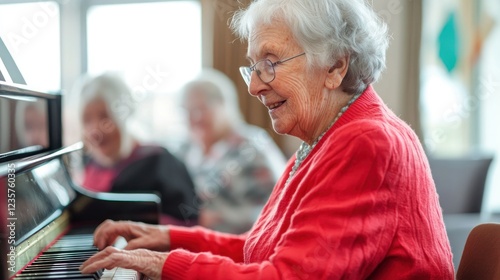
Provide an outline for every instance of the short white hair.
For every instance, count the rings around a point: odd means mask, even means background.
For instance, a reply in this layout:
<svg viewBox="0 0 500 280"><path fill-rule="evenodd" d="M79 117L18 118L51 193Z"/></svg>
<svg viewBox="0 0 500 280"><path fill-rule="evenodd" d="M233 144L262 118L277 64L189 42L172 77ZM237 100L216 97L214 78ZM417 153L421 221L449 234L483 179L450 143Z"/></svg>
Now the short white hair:
<svg viewBox="0 0 500 280"><path fill-rule="evenodd" d="M80 92L80 115L82 115L85 107L91 102L97 99L102 99L107 106L111 117L121 129L123 129L127 120L135 111L135 103L132 98L132 94L130 89L119 75L111 72L107 72L95 77L85 77Z"/></svg>
<svg viewBox="0 0 500 280"><path fill-rule="evenodd" d="M226 115L231 124L235 127L244 122L239 105L237 89L233 81L223 73L217 70L210 68L204 68L196 77L185 85L182 90L183 94L183 101L184 103L190 91L194 89L201 89L201 91L209 100L219 102L223 105Z"/></svg>
<svg viewBox="0 0 500 280"><path fill-rule="evenodd" d="M116 73L110 72L106 72L95 77L85 76L81 82L80 91L80 101L79 112L80 120L83 121L83 111L92 101L100 99L104 101L107 107L110 116L117 126L120 132L121 140L120 154L123 156L128 156L132 150L133 146L132 147L133 138L127 125L127 122L135 112L136 104L132 97L132 93L129 86L125 82L122 77Z"/></svg>
<svg viewBox="0 0 500 280"><path fill-rule="evenodd" d="M309 67L327 68L333 65L339 57L350 56L349 67L341 86L348 93L360 93L370 84L376 82L385 67L385 59L388 43L387 26L376 14L370 6L362 0L254 0L246 10L238 10L233 17L231 24L231 28L241 39L248 40L251 33L258 25L271 25L277 21L283 21L289 28L298 44L303 48L306 54Z"/></svg>

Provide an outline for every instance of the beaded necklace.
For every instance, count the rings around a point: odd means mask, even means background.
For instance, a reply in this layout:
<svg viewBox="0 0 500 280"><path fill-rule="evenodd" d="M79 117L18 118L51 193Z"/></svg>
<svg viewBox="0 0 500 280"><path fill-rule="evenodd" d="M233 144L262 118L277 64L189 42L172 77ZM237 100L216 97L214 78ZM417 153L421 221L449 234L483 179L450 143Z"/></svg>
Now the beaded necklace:
<svg viewBox="0 0 500 280"><path fill-rule="evenodd" d="M321 135L309 146L306 142L302 142L298 149L296 153L296 159L285 185L287 185L302 163L307 157L321 139L326 133L334 124L345 112L349 107L362 93L358 93L353 96L349 101L339 112L333 121Z"/></svg>

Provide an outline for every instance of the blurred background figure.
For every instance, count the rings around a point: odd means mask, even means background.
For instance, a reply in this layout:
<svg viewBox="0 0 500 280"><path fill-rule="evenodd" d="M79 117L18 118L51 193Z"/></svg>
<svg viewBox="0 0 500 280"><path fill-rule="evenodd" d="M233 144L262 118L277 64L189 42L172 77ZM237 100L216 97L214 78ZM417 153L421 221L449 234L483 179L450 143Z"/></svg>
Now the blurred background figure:
<svg viewBox="0 0 500 280"><path fill-rule="evenodd" d="M83 131L83 141L85 146L86 154L84 161L84 176L82 185L87 189L98 192L155 192L161 197L162 224L192 225L197 223L198 215L196 211L185 212L182 210L196 202L193 182L184 164L165 149L158 145L148 145L140 143L135 139L126 123L134 111L135 103L132 97L131 91L121 78L111 73L106 73L84 82L81 91L80 114Z"/></svg>
<svg viewBox="0 0 500 280"><path fill-rule="evenodd" d="M17 102L15 119L16 131L20 147L39 146L39 148L48 148L49 142L47 112L47 103L39 101L21 101Z"/></svg>
<svg viewBox="0 0 500 280"><path fill-rule="evenodd" d="M183 87L183 105L189 114L190 140L183 144L179 152L179 157L183 159L194 180L197 193L202 202L199 208L200 214L199 223L206 227L220 231L232 233L241 233L249 230L269 196L277 180L283 171L286 163L283 154L265 130L245 123L240 113L236 89L232 81L225 74L213 69L206 69L196 78Z"/></svg>

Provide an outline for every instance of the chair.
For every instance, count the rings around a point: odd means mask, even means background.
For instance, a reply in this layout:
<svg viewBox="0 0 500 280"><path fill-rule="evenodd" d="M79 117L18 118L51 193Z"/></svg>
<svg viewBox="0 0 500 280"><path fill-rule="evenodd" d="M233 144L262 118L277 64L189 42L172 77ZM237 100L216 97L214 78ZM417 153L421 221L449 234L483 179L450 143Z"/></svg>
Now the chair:
<svg viewBox="0 0 500 280"><path fill-rule="evenodd" d="M429 162L433 178L435 182L437 192L439 195L439 199L443 214L472 213L479 213L481 210L486 180L489 168L493 159L492 155L483 157L444 158L429 157Z"/></svg>
<svg viewBox="0 0 500 280"><path fill-rule="evenodd" d="M485 223L474 227L468 236L457 271L456 280L467 280L471 279L478 280L500 279L500 224L492 223Z"/></svg>

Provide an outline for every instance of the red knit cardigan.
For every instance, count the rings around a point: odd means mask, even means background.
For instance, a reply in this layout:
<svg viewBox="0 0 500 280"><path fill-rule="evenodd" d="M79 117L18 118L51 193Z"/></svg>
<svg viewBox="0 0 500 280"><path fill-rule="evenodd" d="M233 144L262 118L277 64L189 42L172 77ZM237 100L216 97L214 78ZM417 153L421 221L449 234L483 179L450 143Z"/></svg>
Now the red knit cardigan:
<svg viewBox="0 0 500 280"><path fill-rule="evenodd" d="M370 86L350 107L325 135L302 164L290 182L285 184L295 158L290 159L286 169L254 226L246 235L221 234L198 227L192 228L172 227L170 234L172 250L163 266L162 279L328 279L454 279L454 274L451 250L445 229L437 196L426 157L418 139L412 130L388 109Z"/></svg>

